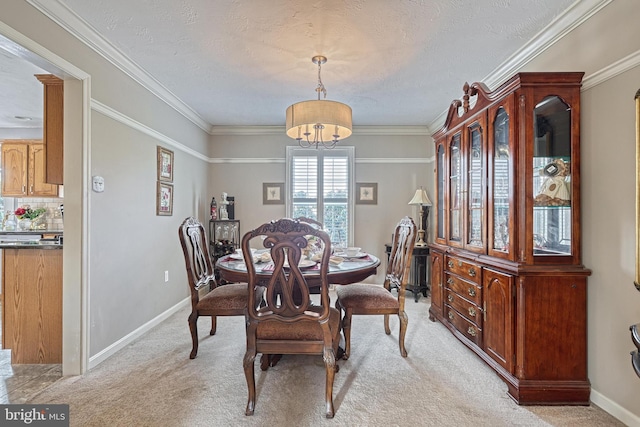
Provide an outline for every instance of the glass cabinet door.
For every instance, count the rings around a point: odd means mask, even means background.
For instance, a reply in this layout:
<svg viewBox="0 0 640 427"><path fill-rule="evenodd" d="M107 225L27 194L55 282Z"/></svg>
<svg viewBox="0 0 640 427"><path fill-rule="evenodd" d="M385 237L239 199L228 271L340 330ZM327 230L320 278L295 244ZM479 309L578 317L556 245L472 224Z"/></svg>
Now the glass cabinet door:
<svg viewBox="0 0 640 427"><path fill-rule="evenodd" d="M449 176L449 234L448 239L450 243L455 242L461 243L462 213L461 205L462 199L462 164L461 159L461 134L457 133L451 140L449 148L449 159L450 163Z"/></svg>
<svg viewBox="0 0 640 427"><path fill-rule="evenodd" d="M509 145L509 116L506 110L501 106L497 111L493 124L493 174L492 178L493 224L492 250L496 251L508 253L510 244L510 198L511 190L510 188L512 179L510 169L510 160L512 156Z"/></svg>
<svg viewBox="0 0 640 427"><path fill-rule="evenodd" d="M548 96L535 106L533 119L534 133L533 162L533 191L534 195L533 212L533 256L546 256L571 255L572 223L571 170L571 108L557 96Z"/></svg>
<svg viewBox="0 0 640 427"><path fill-rule="evenodd" d="M445 150L443 144L437 144L437 176L436 176L437 192L436 233L436 239L443 240L446 238L445 233L445 191L444 185L445 167Z"/></svg>
<svg viewBox="0 0 640 427"><path fill-rule="evenodd" d="M484 220L485 198L485 160L484 162L485 151L482 126L477 121L468 127L469 147L467 154L468 175L467 222L467 237L466 244L467 248L472 247L484 249L483 226Z"/></svg>

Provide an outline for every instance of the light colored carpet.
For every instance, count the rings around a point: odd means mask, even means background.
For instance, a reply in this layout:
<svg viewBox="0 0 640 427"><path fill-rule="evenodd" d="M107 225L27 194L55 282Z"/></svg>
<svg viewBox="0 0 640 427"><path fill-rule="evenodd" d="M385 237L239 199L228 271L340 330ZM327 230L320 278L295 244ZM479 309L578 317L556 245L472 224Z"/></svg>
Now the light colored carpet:
<svg viewBox="0 0 640 427"><path fill-rule="evenodd" d="M181 311L83 376L62 378L26 403L70 403L71 426L263 426L268 425L323 426L623 426L617 420L597 407L525 407L516 405L507 394L507 387L492 370L462 344L442 325L428 320L429 299L423 298L417 303L408 295L407 306L409 325L406 340L408 358L401 358L397 344L398 320L393 318L391 336L385 335L382 316L354 316L352 331L352 357L347 361L339 361L340 371L336 374L334 388L335 419L327 420L324 414L324 366L320 356L284 356L277 366L262 373L256 360L257 397L255 413L251 418L244 415L247 390L242 364L245 347L244 324L242 317L218 318L218 333L214 336L208 336L209 318L201 318L199 322L200 345L198 357L192 361L188 357L191 347L187 321L188 309Z"/></svg>

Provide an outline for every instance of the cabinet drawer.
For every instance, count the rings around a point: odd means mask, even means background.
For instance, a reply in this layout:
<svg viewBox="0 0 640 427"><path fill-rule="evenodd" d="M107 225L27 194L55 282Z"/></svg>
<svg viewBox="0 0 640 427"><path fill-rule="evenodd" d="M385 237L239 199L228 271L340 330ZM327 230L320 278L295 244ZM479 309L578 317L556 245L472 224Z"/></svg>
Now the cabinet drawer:
<svg viewBox="0 0 640 427"><path fill-rule="evenodd" d="M451 306L445 304L445 309L447 318L452 325L460 332L470 340L480 347L482 346L482 329L475 324L471 322L454 310Z"/></svg>
<svg viewBox="0 0 640 427"><path fill-rule="evenodd" d="M447 256L445 262L445 269L450 272L462 277L468 280L477 284L481 284L481 267L473 263L465 261L461 259L455 257Z"/></svg>
<svg viewBox="0 0 640 427"><path fill-rule="evenodd" d="M447 289L446 294L446 303L469 320L482 328L482 320L483 318L481 309L475 304L463 298L459 295Z"/></svg>
<svg viewBox="0 0 640 427"><path fill-rule="evenodd" d="M481 305L482 297L481 292L481 288L475 284L464 280L456 276L446 273L445 278L446 288L472 302L479 306Z"/></svg>

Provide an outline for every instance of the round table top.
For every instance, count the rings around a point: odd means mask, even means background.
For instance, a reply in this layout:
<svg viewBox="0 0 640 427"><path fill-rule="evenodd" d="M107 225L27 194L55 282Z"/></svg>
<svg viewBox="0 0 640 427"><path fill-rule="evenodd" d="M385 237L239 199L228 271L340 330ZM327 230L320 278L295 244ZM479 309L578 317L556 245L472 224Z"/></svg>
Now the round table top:
<svg viewBox="0 0 640 427"><path fill-rule="evenodd" d="M367 255L359 258L348 258L338 265L330 264L329 268L328 277L331 284L348 284L360 282L370 276L376 274L377 268L380 264L380 260L376 257L370 254L365 254ZM216 266L220 273L221 278L229 282L246 282L248 278L247 274L247 270L243 260L227 255L218 259ZM302 269L304 275L309 285L311 285L320 280L319 265L315 265ZM274 265L270 262L264 263L256 263L256 273L260 277L268 278L271 274L270 266Z"/></svg>

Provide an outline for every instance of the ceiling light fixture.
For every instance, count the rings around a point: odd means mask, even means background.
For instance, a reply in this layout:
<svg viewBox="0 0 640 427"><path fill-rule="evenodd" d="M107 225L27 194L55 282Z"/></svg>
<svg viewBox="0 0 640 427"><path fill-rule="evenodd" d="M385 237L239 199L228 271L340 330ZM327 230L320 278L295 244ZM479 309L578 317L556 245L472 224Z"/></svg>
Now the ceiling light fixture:
<svg viewBox="0 0 640 427"><path fill-rule="evenodd" d="M319 98L322 92L325 99L327 92L321 80L321 65L327 62L327 58L323 56L314 56L311 61L318 66L318 83L316 89L318 96L317 100L302 101L289 106L286 111L286 134L290 137L297 140L301 147L308 148L313 146L317 148L321 145L326 148L332 148L342 139L349 137L352 133L352 109L347 105L342 103Z"/></svg>

